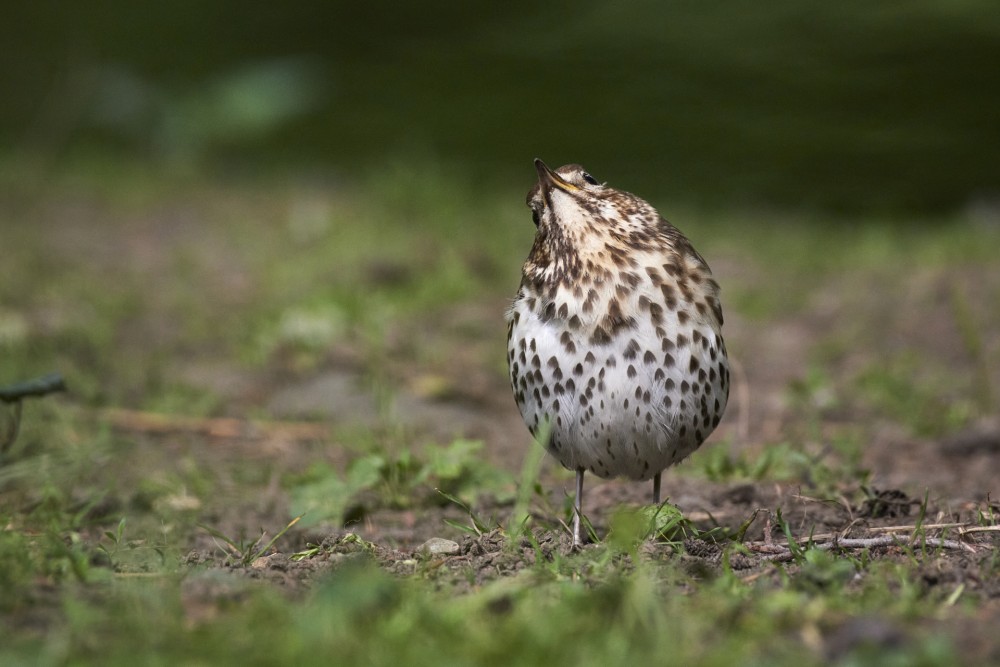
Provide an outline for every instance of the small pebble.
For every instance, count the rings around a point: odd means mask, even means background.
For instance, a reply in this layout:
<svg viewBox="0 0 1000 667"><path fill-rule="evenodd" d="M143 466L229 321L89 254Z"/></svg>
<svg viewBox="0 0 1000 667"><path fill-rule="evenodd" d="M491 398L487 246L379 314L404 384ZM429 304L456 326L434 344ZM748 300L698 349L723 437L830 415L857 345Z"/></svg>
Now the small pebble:
<svg viewBox="0 0 1000 667"><path fill-rule="evenodd" d="M453 541L441 538L430 538L416 550L420 553L433 556L442 556L459 554L460 549L460 545Z"/></svg>

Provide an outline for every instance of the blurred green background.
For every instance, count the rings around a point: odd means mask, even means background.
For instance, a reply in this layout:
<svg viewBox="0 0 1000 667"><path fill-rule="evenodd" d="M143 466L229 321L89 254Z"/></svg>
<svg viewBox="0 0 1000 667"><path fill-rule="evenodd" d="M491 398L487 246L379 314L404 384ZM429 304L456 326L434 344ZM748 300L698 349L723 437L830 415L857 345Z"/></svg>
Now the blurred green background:
<svg viewBox="0 0 1000 667"><path fill-rule="evenodd" d="M535 155L555 164L580 161L599 177L646 195L717 207L814 208L841 213L940 214L996 201L1000 189L1000 12L993 0L804 2L797 0L703 2L695 0L573 3L323 2L267 3L216 1L58 3L50 0L7 5L0 23L0 91L0 142L14 157L43 156L50 164L77 155L111 155L218 173L246 170L330 168L348 174L393 162L446 163L467 171L471 183L531 183Z"/></svg>

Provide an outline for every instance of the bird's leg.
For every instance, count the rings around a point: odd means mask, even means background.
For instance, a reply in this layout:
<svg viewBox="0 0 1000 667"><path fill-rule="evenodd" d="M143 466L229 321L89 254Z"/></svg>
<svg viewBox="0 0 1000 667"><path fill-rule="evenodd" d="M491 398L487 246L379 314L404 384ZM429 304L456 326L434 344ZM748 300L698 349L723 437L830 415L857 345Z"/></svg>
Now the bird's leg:
<svg viewBox="0 0 1000 667"><path fill-rule="evenodd" d="M653 504L659 505L660 501L661 477L661 471L655 474L653 481Z"/></svg>
<svg viewBox="0 0 1000 667"><path fill-rule="evenodd" d="M578 547L582 544L581 535L581 524L582 504L584 469L579 467L576 472L576 484L574 506L573 531L573 546Z"/></svg>

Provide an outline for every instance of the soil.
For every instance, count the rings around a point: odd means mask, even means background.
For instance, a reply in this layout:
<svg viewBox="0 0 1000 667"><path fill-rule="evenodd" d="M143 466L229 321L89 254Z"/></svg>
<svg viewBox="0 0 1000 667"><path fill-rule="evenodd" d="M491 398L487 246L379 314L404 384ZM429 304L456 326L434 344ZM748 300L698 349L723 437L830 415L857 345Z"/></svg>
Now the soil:
<svg viewBox="0 0 1000 667"><path fill-rule="evenodd" d="M1000 358L1000 318L994 306L1000 291L1000 267L971 272L938 268L919 271L878 291L865 288L851 275L822 286L795 312L757 321L727 311L724 332L734 363L734 391L726 418L702 450L723 447L751 461L768 445L790 441L817 459L833 455L825 444L848 432L864 441L857 469L870 471L867 479L840 480L833 494L815 497L810 481L709 481L690 461L664 474L663 492L700 531L722 526L732 533L750 521L743 539L750 549L731 558L732 569L747 579L778 576L773 565L784 537L774 513L779 507L792 535L804 540L810 535L856 540L895 534L904 543L913 531L885 532L888 527L922 524L978 524L981 512L1000 514L1000 416L991 413L943 436L918 436L907 426L851 397L860 368L905 347L933 368L948 368L955 376L981 376L986 387L1000 388L1000 365L981 362ZM221 471L255 466L264 484L221 487L197 519L226 535L273 534L290 519L289 499L279 480L320 460L342 467L352 456L337 434L391 428L415 449L461 437L482 440L489 463L517 475L533 444L515 408L503 369L505 298L497 296L476 304L459 303L401 332L388 332L383 368L394 394L389 415L369 392L365 354L349 342L332 349L322 362L303 372L285 364L279 353L265 369L247 370L197 350L169 368L169 380L210 391L221 398L221 414L242 424L246 415L262 413L288 426L263 433L214 432L210 426L157 429L137 419L111 422L134 437L137 461L163 461L167 467L183 460ZM239 584L212 574L226 570L252 581L264 581L296 594L329 570L363 558L401 576L417 572L459 589L514 574L541 559L574 551L560 518L535 507L533 537L509 538L496 529L472 535L445 522L470 525L469 515L455 505L393 508L362 498L348 526L292 527L268 553L244 565L205 532L194 533L184 562L198 573L185 579L185 599L192 616L211 614L227 596L239 596ZM1000 532L975 532L960 536L954 527L944 534L955 546L929 550L920 568L922 587L950 592L960 583L968 594L981 595L983 619L1000 621L1000 583L993 574ZM131 231L95 248L62 236L74 255L91 253L96 266L138 252L152 285L171 263L158 261L167 247L192 243L199 230L175 228L178 238L154 238L161 226L136 224ZM606 536L616 506L648 503L649 485L588 477L583 511L599 537ZM676 563L693 574L720 570L723 544L682 536L669 541L648 541L638 555L651 561ZM960 289L980 318L982 357L969 355L948 297ZM547 459L540 481L558 515L572 488L572 476ZM792 392L817 365L817 346L832 340L836 351L821 361L830 381L803 405ZM827 647L832 656L867 632L891 641L898 630L877 622L840 628ZM713 263L722 286L762 274L734 257ZM408 339L430 340L453 353L429 364L413 359ZM484 495L473 504L476 514L506 521L513 507ZM870 548L872 558L907 559L902 545L882 544ZM219 285L241 284L240 268L219 259ZM458 544L440 555L420 547L435 537ZM325 435L294 430L304 423L330 429ZM137 325L137 332L159 331L154 322ZM312 557L293 557L312 548Z"/></svg>

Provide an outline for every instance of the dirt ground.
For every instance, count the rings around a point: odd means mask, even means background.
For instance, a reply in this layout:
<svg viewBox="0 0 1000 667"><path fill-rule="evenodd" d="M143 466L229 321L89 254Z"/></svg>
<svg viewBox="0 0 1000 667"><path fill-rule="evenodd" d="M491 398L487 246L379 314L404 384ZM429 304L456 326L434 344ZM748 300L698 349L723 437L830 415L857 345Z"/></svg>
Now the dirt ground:
<svg viewBox="0 0 1000 667"><path fill-rule="evenodd" d="M996 472L1000 467L1000 420L983 418L954 434L941 438L913 436L907 428L847 402L817 415L819 423L808 434L790 392L809 365L813 341L822 339L844 311L862 312L861 320L879 318L890 333L866 351L843 354L832 371L848 376L850 369L904 339L938 358L947 357L966 368L971 362L955 353L957 330L930 332L914 327L913 312L929 303L914 294L906 294L895 311L886 313L877 295L831 305L835 294L851 293L847 285L830 285L800 314L764 323L747 321L734 314L727 319L726 334L736 362L736 388L725 420L703 449L725 446L751 460L764 444L809 437L817 460L828 455L818 440L861 428L866 439L859 467L870 472L866 494L859 491L862 480L842 482L835 497L813 497L804 482L711 481L686 469L697 464L689 461L664 475L665 493L700 530L721 526L734 531L750 520L744 539L749 551L732 558L729 565L748 579L778 576L770 560L783 560L775 546L785 540L772 512L778 507L797 539L813 535L817 541L882 539L869 547L873 558L906 559L904 545L916 524L950 527L925 532L950 540L950 548L930 549L921 569L923 587L962 586L995 601L987 614L1000 615L1000 584L992 574L999 535L994 531L958 535L958 527L976 525L982 512L1000 513ZM379 506L361 507L354 522L344 527L324 526L292 531L279 543L277 552L244 569L248 577L272 581L293 591L306 586L320 572L350 558L371 558L400 575L426 570L429 559L441 584L462 587L517 573L540 557L571 553L569 535L557 517L538 514L534 539L520 538L520 549L506 549L499 530L471 536L446 524L445 519L468 525L470 517L455 505L398 510ZM516 474L532 447L501 370L483 365L481 348L502 349L502 332L494 331L456 349L450 364L428 370L405 360L404 352L392 367L397 390L392 415L415 445L464 437L483 440L490 463ZM229 372L226 385L211 388L227 393L234 414L254 403L291 422L320 414L332 424L378 428L381 420L373 400L364 393L359 356L346 349L334 351L322 371L305 377L243 377ZM190 444L218 460L249 457L282 470L301 468L317 457L343 463L336 445L285 441L242 441L238 438ZM584 509L598 536L606 535L616 506L648 503L649 485L588 476ZM284 496L273 487L271 499L226 505L212 521L230 535L279 524L289 514ZM451 345L468 330L491 331L490 322L499 322L505 303L500 300L475 307L462 305L421 332ZM694 573L720 567L722 547L709 541L687 539L681 548L662 542L647 542L641 555L654 561L677 559ZM541 479L556 509L572 491L572 477L546 458ZM222 565L227 557L207 534L194 545L187 562ZM478 515L507 519L512 508L483 497L473 509ZM421 380L430 371L448 390L431 396L420 393ZM426 543L436 537L458 542L443 554L428 554ZM323 557L292 560L289 555L310 545L320 545ZM942 274L927 280L952 281L962 277ZM931 308L946 309L946 303L930 303Z"/></svg>
<svg viewBox="0 0 1000 667"><path fill-rule="evenodd" d="M849 540L866 540L872 558L908 559L904 546L917 524L923 525L930 542L920 568L921 586L951 590L960 585L990 601L981 608L985 619L1000 619L1000 583L993 574L1000 532L960 532L981 523L982 514L1000 515L1000 416L994 411L945 436L921 435L853 396L857 375L867 366L904 348L921 359L915 376L946 367L957 377L983 377L986 387L1000 388L1000 314L1000 268L970 272L944 268L911 271L905 278L846 275L821 286L797 309L779 309L780 315L751 319L729 309L723 331L734 363L734 387L726 417L700 453L664 475L663 492L699 530L745 528L746 553L733 555L730 566L747 580L780 576L770 562L785 560L784 537L774 510L780 509L792 535L856 553ZM460 303L386 334L381 381L392 388L389 409L370 391L370 369L364 352L349 341L333 347L305 372L284 363L280 353L262 367L246 369L199 349L168 364L166 379L214 394L220 401L219 419L158 424L134 412L94 411L135 444L131 455L147 468L191 461L227 479L197 511L197 521L229 536L277 533L293 515L281 478L321 460L342 468L353 454L340 439L345 432L390 429L415 452L428 443L446 444L459 437L482 441L488 462L516 477L533 445L515 407L503 368L505 298L495 296L478 303ZM424 504L398 509L362 495L347 525L293 526L268 553L248 565L237 564L218 539L205 531L194 531L183 562L206 571L223 567L292 591L304 591L321 573L357 558L373 559L390 572L428 576L459 589L516 573L541 559L572 552L567 530L560 523L565 500L572 492L572 476L547 459L540 476L548 507L533 503L534 531L510 550L500 530L473 535L445 522L471 525L469 514L454 504ZM809 479L713 481L699 472L700 458L719 446L751 463L769 446L788 442L818 463L844 468L843 456L828 445L846 433L862 443L856 469L870 471L867 479L839 479L823 497L816 497ZM112 271L121 256L141 256L151 284L174 269L163 256L201 236L197 225L175 226L167 239L156 224L146 223L98 245L86 233L56 233L51 248ZM583 510L599 537L606 536L616 507L648 503L649 485L588 477ZM692 574L721 568L721 545L680 536L676 542L648 541L638 555L651 561L678 563ZM211 614L230 586L203 574L184 580L190 615ZM965 294L977 316L984 348L980 359L972 357L952 310L955 290ZM759 267L724 255L712 263L722 286L768 280ZM247 279L238 263L216 262L216 289L239 293ZM514 506L484 495L473 504L474 513L507 523ZM163 316L153 309L131 325L137 337L162 335ZM451 351L428 363L414 358L411 341L418 338ZM997 646L981 635L967 638L974 654L1000 661ZM261 472L262 484L244 484L228 471L249 466ZM256 431L246 416L263 414L274 428ZM825 381L810 387L809 372L820 367ZM378 266L371 275L396 274L393 267ZM292 557L312 549L311 557Z"/></svg>

